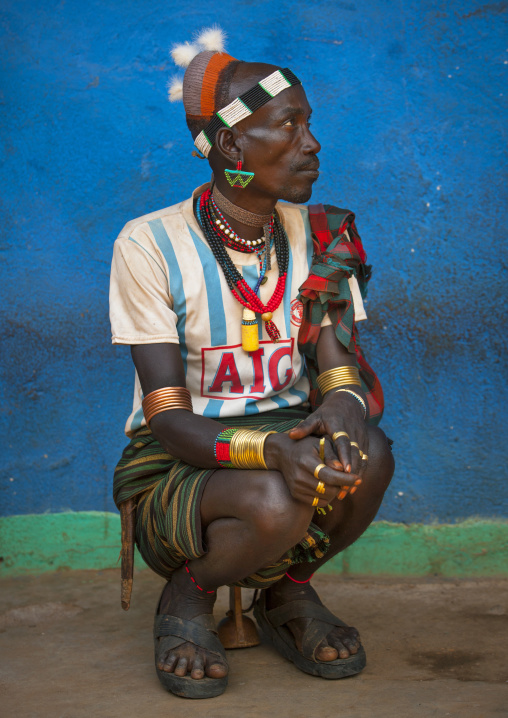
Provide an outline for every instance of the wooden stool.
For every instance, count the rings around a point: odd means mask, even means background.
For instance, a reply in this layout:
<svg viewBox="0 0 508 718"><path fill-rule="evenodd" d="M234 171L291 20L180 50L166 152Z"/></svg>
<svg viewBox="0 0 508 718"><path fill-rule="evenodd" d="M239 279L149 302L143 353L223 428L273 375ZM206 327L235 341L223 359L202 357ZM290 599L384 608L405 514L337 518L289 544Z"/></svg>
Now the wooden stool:
<svg viewBox="0 0 508 718"><path fill-rule="evenodd" d="M218 627L218 636L225 649L245 648L259 645L260 641L255 624L251 619L243 614L242 607L241 587L230 587L230 608L226 615L227 617L221 620Z"/></svg>

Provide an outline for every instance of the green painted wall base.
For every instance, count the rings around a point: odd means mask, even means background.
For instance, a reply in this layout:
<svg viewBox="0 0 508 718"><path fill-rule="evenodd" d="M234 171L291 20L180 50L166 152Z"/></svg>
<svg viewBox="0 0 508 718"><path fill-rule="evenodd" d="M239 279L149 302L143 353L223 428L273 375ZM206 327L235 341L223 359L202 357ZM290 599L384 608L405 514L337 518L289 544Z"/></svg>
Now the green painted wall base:
<svg viewBox="0 0 508 718"><path fill-rule="evenodd" d="M495 576L507 575L508 522L470 519L457 524L411 525L375 522L354 545L331 560L322 571L347 575L362 574L384 574L410 576L436 575L450 577ZM23 515L0 518L0 576L31 574L64 569L103 569L117 566L120 546L120 522L118 514L97 512L71 512L52 514ZM144 564L138 553L135 566L143 568Z"/></svg>

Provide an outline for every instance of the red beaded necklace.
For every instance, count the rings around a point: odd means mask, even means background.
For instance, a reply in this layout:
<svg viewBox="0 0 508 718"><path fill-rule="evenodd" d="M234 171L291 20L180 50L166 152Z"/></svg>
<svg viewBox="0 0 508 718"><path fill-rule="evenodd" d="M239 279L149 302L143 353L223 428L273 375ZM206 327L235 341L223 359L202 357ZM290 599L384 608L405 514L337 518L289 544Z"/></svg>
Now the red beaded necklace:
<svg viewBox="0 0 508 718"><path fill-rule="evenodd" d="M277 216L276 215L271 229L273 233L279 273L276 287L272 296L266 304L262 303L259 297L249 286L235 267L224 247L224 241L218 234L210 207L211 189L206 189L199 199L199 215L200 223L214 255L224 273L227 283L236 299L245 309L260 315L265 324L266 330L272 341L277 342L280 338L280 332L272 320L273 313L280 305L284 295L289 257L289 249L287 236ZM249 327L258 322L253 319L247 319L244 311L244 319L242 323ZM253 351L249 343L249 349L244 346L247 351Z"/></svg>

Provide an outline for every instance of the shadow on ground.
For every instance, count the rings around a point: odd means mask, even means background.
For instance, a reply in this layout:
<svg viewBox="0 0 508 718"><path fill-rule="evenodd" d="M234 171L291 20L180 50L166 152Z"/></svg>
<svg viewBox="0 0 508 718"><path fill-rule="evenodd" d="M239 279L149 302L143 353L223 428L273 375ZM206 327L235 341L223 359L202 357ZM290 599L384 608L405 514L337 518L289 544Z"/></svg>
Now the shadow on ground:
<svg viewBox="0 0 508 718"><path fill-rule="evenodd" d="M508 580L475 580L351 578L317 575L313 582L327 607L360 630L369 663L361 675L339 681L327 681L302 674L267 645L229 652L230 685L223 697L193 702L169 695L159 685L153 668L152 627L153 613L163 581L147 570L136 573L131 611L124 613L120 608L118 570L53 573L35 577L5 579L0 582L0 644L1 668L0 701L2 718L159 718L271 718L395 718L446 718L498 718L508 715L508 657L506 592ZM228 591L220 590L216 615L222 618L227 607ZM244 605L252 593L245 591Z"/></svg>

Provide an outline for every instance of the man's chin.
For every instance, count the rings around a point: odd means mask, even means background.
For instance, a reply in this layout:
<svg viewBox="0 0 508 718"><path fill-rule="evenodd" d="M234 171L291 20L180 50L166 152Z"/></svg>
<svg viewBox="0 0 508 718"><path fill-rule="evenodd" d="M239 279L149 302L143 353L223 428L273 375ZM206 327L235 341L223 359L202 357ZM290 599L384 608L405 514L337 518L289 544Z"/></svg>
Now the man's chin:
<svg viewBox="0 0 508 718"><path fill-rule="evenodd" d="M296 204L300 204L308 202L312 195L313 186L313 182L304 187L300 186L300 187L292 185L290 186L281 188L278 199Z"/></svg>

